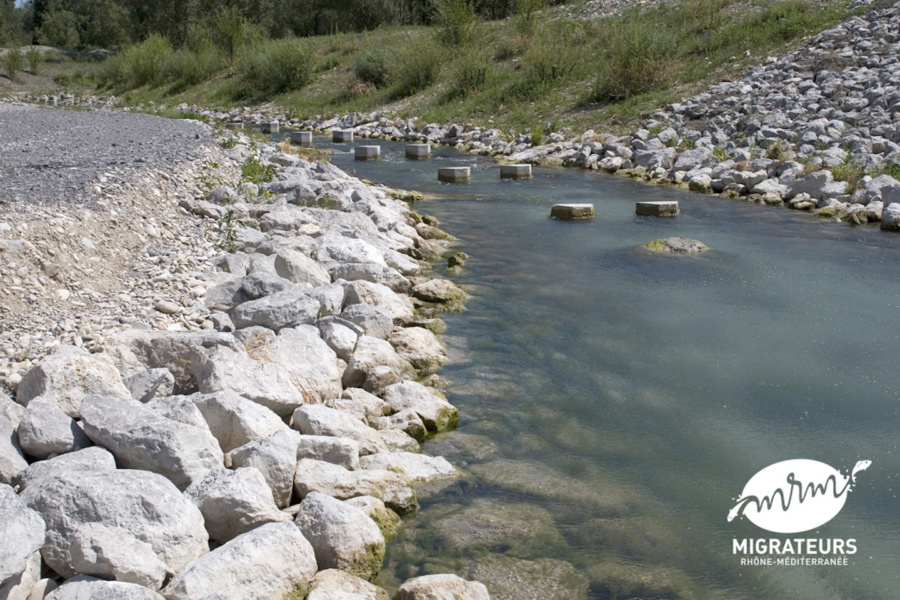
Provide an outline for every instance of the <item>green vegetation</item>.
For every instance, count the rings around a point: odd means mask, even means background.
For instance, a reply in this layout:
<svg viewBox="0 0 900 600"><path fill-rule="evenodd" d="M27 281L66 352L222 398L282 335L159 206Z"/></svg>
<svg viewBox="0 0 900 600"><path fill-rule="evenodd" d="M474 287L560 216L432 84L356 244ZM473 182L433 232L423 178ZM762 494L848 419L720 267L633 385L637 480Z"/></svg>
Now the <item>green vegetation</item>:
<svg viewBox="0 0 900 600"><path fill-rule="evenodd" d="M23 67L25 62L25 58L18 48L14 48L7 51L2 58L3 66L9 80L15 83L19 81L18 73Z"/></svg>
<svg viewBox="0 0 900 600"><path fill-rule="evenodd" d="M275 165L268 163L264 164L259 161L255 154L251 154L242 164L241 170L242 180L250 183L257 184L271 181L275 175L276 169Z"/></svg>
<svg viewBox="0 0 900 600"><path fill-rule="evenodd" d="M139 11L139 0L103 0L107 4L123 7L129 25L122 28L126 40L143 39L109 59L95 78L101 89L134 104L175 105L182 102L224 107L272 101L293 117L352 112L391 111L402 117L419 116L423 122L471 122L504 130L531 131L535 140L547 134L543 124L554 122L576 130L592 129L623 133L633 128L642 114L696 92L713 82L739 75L749 66L802 44L804 37L832 26L850 15L846 0L686 0L630 9L616 18L576 21L548 14L545 0L304 0L260 0L254 12L237 0L179 3L169 0L148 13ZM57 0L78 18L79 47L90 47L80 24L92 21L77 0ZM53 23L47 10L34 31Z"/></svg>
<svg viewBox="0 0 900 600"><path fill-rule="evenodd" d="M835 167L831 170L835 180L848 182L847 193L851 194L856 191L859 180L863 177L864 173L863 165L858 160L847 160L842 164Z"/></svg>
<svg viewBox="0 0 900 600"><path fill-rule="evenodd" d="M39 69L42 58L41 51L34 47L30 47L25 53L24 58L28 65L30 73L33 75L39 75Z"/></svg>

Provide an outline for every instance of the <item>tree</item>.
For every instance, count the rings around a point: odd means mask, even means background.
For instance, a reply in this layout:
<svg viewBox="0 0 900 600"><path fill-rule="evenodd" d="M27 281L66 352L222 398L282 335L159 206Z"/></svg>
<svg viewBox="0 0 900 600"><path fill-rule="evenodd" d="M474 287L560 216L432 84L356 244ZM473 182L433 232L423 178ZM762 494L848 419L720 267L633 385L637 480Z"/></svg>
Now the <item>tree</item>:
<svg viewBox="0 0 900 600"><path fill-rule="evenodd" d="M76 15L70 11L61 9L48 11L42 15L42 23L36 34L37 41L41 44L71 49L79 47L78 20Z"/></svg>

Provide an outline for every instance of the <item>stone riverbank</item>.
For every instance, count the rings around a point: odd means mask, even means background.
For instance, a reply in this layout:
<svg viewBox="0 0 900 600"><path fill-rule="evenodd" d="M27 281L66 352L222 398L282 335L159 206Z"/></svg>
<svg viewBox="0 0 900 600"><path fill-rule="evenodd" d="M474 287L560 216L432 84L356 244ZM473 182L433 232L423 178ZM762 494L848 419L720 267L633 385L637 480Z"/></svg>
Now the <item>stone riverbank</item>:
<svg viewBox="0 0 900 600"><path fill-rule="evenodd" d="M183 180L159 174L173 188L110 198L111 206L95 208L93 218L109 224L135 218L145 246L159 240L174 253L151 262L166 270L143 283L156 297L140 297L138 313L88 342L79 330L61 335L5 378L14 397L0 396L0 597L19 600L94 598L188 599L387 598L386 591L370 583L382 566L386 543L402 529L401 516L416 513L418 497L460 476L445 459L421 452L427 435L455 427L459 414L439 390L441 379L433 373L448 359L434 332L442 330L441 312L459 309L467 295L449 281L428 277L429 263L446 252L449 237L383 188L367 185L327 164L315 164L267 145L254 149L243 136L229 153L182 170ZM14 239L7 240L4 257L29 271L41 251L50 258L81 251L67 246L53 255L28 232L71 228L69 221L27 220L27 207L19 206ZM407 600L447 595L486 600L485 586L450 575L431 575L406 581L395 597ZM258 185L237 181L237 164L249 159L278 171L272 181ZM33 297L58 295L59 278L35 273ZM195 191L199 181L224 183L205 197ZM166 236L168 220L195 225ZM115 256L115 236L102 249ZM138 204L144 212L128 217Z"/></svg>

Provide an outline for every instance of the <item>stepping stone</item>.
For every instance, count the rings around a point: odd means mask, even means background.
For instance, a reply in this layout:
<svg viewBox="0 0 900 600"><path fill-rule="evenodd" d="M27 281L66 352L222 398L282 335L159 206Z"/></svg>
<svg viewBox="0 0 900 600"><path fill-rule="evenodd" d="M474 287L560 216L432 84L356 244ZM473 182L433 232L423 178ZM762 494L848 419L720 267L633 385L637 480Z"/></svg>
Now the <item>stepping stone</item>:
<svg viewBox="0 0 900 600"><path fill-rule="evenodd" d="M470 167L448 167L438 169L438 178L440 182L455 183L468 182L471 176Z"/></svg>
<svg viewBox="0 0 900 600"><path fill-rule="evenodd" d="M260 126L262 133L270 134L274 134L279 133L280 126L278 121L263 121Z"/></svg>
<svg viewBox="0 0 900 600"><path fill-rule="evenodd" d="M313 142L313 133L310 131L291 131L290 136L291 142L297 145L306 146L311 146Z"/></svg>
<svg viewBox="0 0 900 600"><path fill-rule="evenodd" d="M429 159L431 154L431 146L428 144L407 144L405 147L405 155L407 159L420 160Z"/></svg>
<svg viewBox="0 0 900 600"><path fill-rule="evenodd" d="M354 135L353 131L349 130L334 130L332 136L333 143L352 143L354 140Z"/></svg>
<svg viewBox="0 0 900 600"><path fill-rule="evenodd" d="M589 220L595 217L594 204L557 204L552 207L551 212L551 217L561 220Z"/></svg>
<svg viewBox="0 0 900 600"><path fill-rule="evenodd" d="M370 160L378 160L380 157L380 146L374 145L367 145L363 146L355 146L355 160L361 161Z"/></svg>
<svg viewBox="0 0 900 600"><path fill-rule="evenodd" d="M637 202L635 213L638 216L667 217L676 217L679 213L678 201L649 201L647 202Z"/></svg>
<svg viewBox="0 0 900 600"><path fill-rule="evenodd" d="M501 179L530 179L532 176L532 168L530 164L517 164L515 165L504 165L500 167L500 175Z"/></svg>

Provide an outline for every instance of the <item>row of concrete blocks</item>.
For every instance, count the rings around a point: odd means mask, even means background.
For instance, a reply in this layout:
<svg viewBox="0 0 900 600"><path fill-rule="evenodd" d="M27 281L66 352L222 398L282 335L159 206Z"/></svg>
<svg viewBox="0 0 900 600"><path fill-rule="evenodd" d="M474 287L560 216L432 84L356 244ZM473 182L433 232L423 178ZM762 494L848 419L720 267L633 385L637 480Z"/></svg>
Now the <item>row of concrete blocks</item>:
<svg viewBox="0 0 900 600"><path fill-rule="evenodd" d="M556 204L551 209L551 217L561 220L589 220L595 218L594 204ZM664 217L669 218L679 216L678 201L648 201L646 202L637 202L635 212L637 216Z"/></svg>

